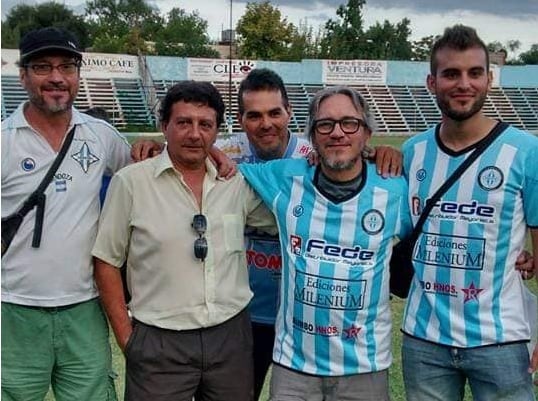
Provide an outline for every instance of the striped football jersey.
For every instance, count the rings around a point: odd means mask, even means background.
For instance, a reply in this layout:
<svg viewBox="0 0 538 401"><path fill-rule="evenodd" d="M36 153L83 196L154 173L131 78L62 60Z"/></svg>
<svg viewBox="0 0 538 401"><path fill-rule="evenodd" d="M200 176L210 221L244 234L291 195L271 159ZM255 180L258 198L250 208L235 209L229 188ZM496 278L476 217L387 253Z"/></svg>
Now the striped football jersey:
<svg viewBox="0 0 538 401"><path fill-rule="evenodd" d="M281 299L276 324L276 336L273 359L276 363L305 373L326 376L337 376L385 370L391 363L391 320L389 306L389 262L394 237L408 234L412 228L407 203L407 186L403 178L384 179L377 175L374 165L364 164L361 188L356 194L338 203L330 201L317 190L313 182L317 170L303 160L281 160L263 164L240 165L240 170L277 217L282 253L282 270Z"/></svg>
<svg viewBox="0 0 538 401"><path fill-rule="evenodd" d="M525 309L524 296L525 287L518 272L514 268L516 258L523 248L528 226L538 227L538 138L510 126L499 136L442 197L434 207L425 223L412 255L416 272L406 307L403 326L404 332L419 338L450 346L467 348L530 339L528 317ZM409 184L409 204L415 224L425 203L471 152L475 146L456 153L447 148L440 142L437 128L433 128L410 139L403 145L404 165Z"/></svg>

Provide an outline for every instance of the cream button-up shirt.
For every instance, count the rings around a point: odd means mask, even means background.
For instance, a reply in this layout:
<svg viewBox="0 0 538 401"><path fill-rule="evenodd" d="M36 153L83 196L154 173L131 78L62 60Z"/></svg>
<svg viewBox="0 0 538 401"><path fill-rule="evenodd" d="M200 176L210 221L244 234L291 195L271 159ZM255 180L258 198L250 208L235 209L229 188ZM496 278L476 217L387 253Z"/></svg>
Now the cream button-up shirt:
<svg viewBox="0 0 538 401"><path fill-rule="evenodd" d="M217 178L216 170L210 162L206 162L207 171L203 185L202 204L200 209L192 192L183 179L181 173L174 169L167 151L163 151L159 156L124 168L113 177L101 216L96 243L92 251L93 255L114 266L120 266L127 260L127 280L132 297L129 308L136 319L150 325L173 330L183 330L214 326L231 318L247 306L252 296L249 286L244 243L244 227L248 224L275 233L276 229L273 216L240 174L227 181ZM191 226L193 216L200 213L206 216L208 226L205 234L208 244L208 255L204 262L194 256L194 243L198 235Z"/></svg>

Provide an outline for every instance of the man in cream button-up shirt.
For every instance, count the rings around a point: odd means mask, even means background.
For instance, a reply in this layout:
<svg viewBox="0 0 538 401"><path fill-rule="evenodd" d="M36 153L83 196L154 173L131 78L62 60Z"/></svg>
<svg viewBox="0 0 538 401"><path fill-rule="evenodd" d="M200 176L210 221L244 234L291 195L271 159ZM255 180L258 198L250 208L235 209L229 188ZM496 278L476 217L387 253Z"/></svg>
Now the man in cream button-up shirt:
<svg viewBox="0 0 538 401"><path fill-rule="evenodd" d="M162 103L161 116L162 128L168 143L167 149L157 157L125 168L113 178L106 200L93 253L96 258L95 276L105 308L120 347L126 355L126 400L150 399L155 400L190 399L195 392L206 400L250 400L252 396L252 343L249 318L245 309L253 295L249 289L243 236L245 224L274 231L274 219L240 174L227 181L219 178L207 155L216 138L219 126L223 119L224 105L218 91L210 84L198 82L182 82L171 88ZM118 269L127 260L128 285L132 296L129 306L134 324L129 320L121 288L121 280Z"/></svg>

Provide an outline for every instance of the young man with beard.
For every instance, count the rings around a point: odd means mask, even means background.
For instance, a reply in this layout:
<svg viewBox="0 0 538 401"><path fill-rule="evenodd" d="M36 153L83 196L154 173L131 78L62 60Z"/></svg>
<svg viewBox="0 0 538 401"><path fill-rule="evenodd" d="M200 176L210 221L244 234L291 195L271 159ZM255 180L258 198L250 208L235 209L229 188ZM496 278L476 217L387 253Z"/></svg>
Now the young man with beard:
<svg viewBox="0 0 538 401"><path fill-rule="evenodd" d="M385 179L376 173L376 167L362 160L362 153L374 129L374 120L365 101L357 91L347 87L331 87L317 92L311 103L308 134L320 160L320 167L311 167L306 160L282 160L259 164L240 164L239 169L277 217L282 255L282 278L273 357L274 362L271 383L271 400L353 400L376 401L388 400L388 367L391 361L389 294L388 288L389 276L388 266L394 237L407 234L411 227L406 198L407 186L403 177Z"/></svg>
<svg viewBox="0 0 538 401"><path fill-rule="evenodd" d="M526 233L529 228L534 252L538 249L538 138L510 126L505 129L442 197L427 219L414 251L415 276L406 306L403 328L403 372L408 401L463 400L465 382L469 384L475 400L505 400L530 401L535 400L530 373L538 364L538 350L529 363L527 344L530 338L529 317L525 307L528 294L519 274L514 268L516 258L524 246ZM409 203L421 205L412 212L415 223L426 201L476 147L490 135L500 122L484 116L483 106L491 84L487 47L471 27L457 25L446 30L433 46L431 54L431 72L427 79L428 86L435 95L442 114L442 121L438 126L412 138L403 145L404 167L409 183Z"/></svg>

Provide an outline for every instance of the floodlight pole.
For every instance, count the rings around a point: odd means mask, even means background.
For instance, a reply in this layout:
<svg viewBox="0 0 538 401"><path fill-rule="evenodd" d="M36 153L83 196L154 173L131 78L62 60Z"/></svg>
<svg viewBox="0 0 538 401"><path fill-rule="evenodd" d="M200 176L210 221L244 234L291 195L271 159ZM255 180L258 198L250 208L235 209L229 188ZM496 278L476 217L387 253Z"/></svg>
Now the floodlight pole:
<svg viewBox="0 0 538 401"><path fill-rule="evenodd" d="M232 134L233 130L232 123L233 123L232 118L233 120L232 113L232 60L233 42L232 19L232 0L230 0L229 31L229 82L228 113L228 134Z"/></svg>

